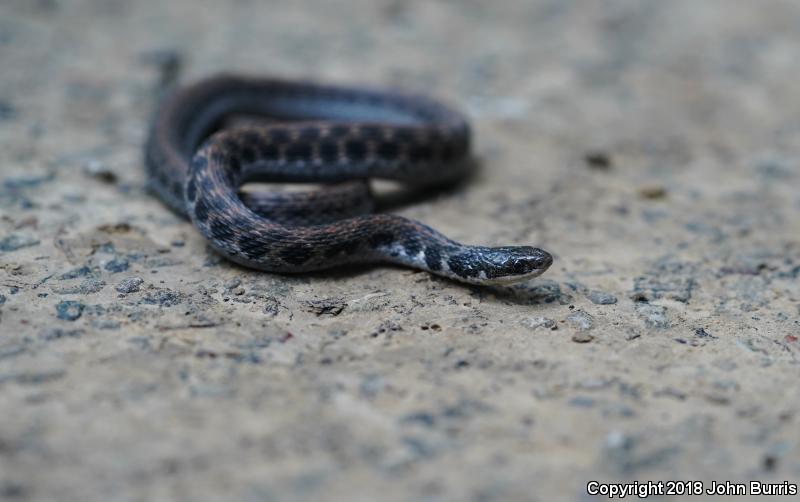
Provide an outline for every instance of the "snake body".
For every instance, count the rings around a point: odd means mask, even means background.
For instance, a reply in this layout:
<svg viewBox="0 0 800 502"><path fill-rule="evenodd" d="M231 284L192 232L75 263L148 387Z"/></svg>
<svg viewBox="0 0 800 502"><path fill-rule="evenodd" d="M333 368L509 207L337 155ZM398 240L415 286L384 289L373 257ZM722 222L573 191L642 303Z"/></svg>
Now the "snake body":
<svg viewBox="0 0 800 502"><path fill-rule="evenodd" d="M189 218L214 249L228 259L247 267L278 273L311 272L350 263L387 262L415 268L463 282L484 285L516 282L540 275L552 264L552 256L543 250L528 246L483 247L460 244L419 222L391 214L371 214L371 199L367 179L382 178L424 186L451 181L465 175L469 153L470 129L463 115L431 99L387 91L221 74L175 91L162 102L153 121L145 152L149 186L170 208ZM316 192L240 192L240 187L247 182L312 182L329 184ZM258 117L259 124L228 128L224 125L234 116Z"/></svg>

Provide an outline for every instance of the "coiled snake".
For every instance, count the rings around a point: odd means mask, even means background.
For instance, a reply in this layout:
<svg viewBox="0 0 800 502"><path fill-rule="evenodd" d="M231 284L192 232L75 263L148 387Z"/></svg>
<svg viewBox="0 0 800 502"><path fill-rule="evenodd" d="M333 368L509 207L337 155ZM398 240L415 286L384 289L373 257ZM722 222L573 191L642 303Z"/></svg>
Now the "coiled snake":
<svg viewBox="0 0 800 502"><path fill-rule="evenodd" d="M512 283L538 276L552 264L551 254L530 246L487 247L462 245L419 222L391 214L369 214L372 203L366 179L381 178L422 185L440 184L464 175L469 154L470 130L464 116L428 98L383 91L229 75L218 75L172 93L157 110L145 151L149 187L172 209L188 217L216 251L232 261L251 268L280 273L310 272L349 263L387 262L415 268L463 282L482 285ZM249 193L239 189L246 182L316 182L330 184L314 192ZM260 124L225 129L225 121L234 116L254 116L262 120Z"/></svg>

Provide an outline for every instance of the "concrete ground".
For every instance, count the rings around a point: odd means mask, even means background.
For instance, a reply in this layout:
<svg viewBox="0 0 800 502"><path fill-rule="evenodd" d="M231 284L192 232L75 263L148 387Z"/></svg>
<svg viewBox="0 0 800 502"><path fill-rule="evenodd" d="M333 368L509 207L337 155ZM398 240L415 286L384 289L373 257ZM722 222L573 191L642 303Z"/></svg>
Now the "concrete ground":
<svg viewBox="0 0 800 502"><path fill-rule="evenodd" d="M0 10L0 500L585 500L588 480L753 480L800 483L800 194L800 32L800 4L789 0L657 0L417 1L4 0ZM385 267L292 277L255 272L227 264L209 250L196 231L143 190L142 141L159 92L174 82L187 82L222 70L393 86L436 95L465 110L472 119L481 171L465 187L392 209L427 223L458 240L479 244L535 244L552 252L557 259L549 273L525 285L488 289L467 287L404 269Z"/></svg>

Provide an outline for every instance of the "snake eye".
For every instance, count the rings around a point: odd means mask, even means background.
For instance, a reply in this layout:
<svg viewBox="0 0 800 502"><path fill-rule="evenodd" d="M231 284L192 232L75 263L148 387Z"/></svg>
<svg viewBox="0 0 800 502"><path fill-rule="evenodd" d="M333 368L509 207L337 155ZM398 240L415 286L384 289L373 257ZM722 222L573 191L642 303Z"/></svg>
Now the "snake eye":
<svg viewBox="0 0 800 502"><path fill-rule="evenodd" d="M528 273L531 269L528 263L524 260L516 260L512 266L512 270L514 274L523 274Z"/></svg>

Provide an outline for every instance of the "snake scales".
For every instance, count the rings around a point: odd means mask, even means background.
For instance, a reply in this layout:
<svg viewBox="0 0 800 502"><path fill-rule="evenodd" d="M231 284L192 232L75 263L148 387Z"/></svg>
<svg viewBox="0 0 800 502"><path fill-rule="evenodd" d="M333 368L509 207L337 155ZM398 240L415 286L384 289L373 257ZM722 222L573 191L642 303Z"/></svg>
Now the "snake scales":
<svg viewBox="0 0 800 502"><path fill-rule="evenodd" d="M350 88L221 74L181 89L168 96L156 112L145 151L149 187L172 209L189 218L211 246L225 257L244 266L279 273L310 272L349 263L386 262L410 267L471 284L502 284L525 280L542 274L552 263L552 257L542 249L526 246L487 247L463 245L418 222L392 214L372 214L368 178L383 178L423 186L443 183L464 176L469 154L470 130L464 116L429 98L361 88ZM314 192L240 192L241 185L250 182L323 182L327 186ZM237 116L257 117L260 123L229 128L226 122Z"/></svg>

